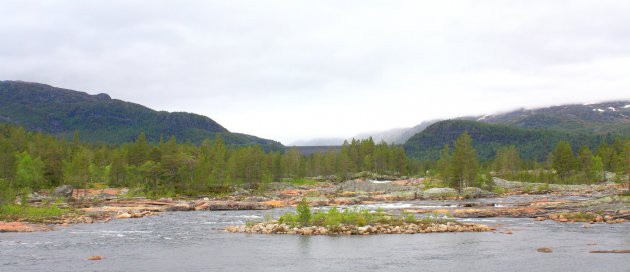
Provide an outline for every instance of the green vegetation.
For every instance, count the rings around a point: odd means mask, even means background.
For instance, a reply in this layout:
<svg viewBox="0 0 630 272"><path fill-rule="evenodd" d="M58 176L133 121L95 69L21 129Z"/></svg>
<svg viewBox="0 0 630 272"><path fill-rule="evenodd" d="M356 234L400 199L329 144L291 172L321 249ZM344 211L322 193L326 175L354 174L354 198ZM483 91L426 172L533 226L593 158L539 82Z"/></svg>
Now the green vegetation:
<svg viewBox="0 0 630 272"><path fill-rule="evenodd" d="M494 158L499 148L509 146L516 146L522 159L529 161L544 161L559 141L567 141L574 147L587 146L592 149L603 143L613 143L615 135L598 135L591 133L579 134L543 129L530 129L461 120L449 120L436 123L410 138L404 145L406 153L412 158L424 161L433 161L438 160L443 146L448 145L452 148L455 140L466 131L472 139L480 160L489 161Z"/></svg>
<svg viewBox="0 0 630 272"><path fill-rule="evenodd" d="M116 144L123 144L131 141L137 137L141 132L145 133L148 141L154 143L159 142L161 137L169 138L176 137L179 141L199 144L208 138L222 137L228 146L261 145L265 151L283 151L283 146L277 142L248 135L230 132L212 119L200 115L182 112L171 113L162 111L156 111L140 105L110 98L107 94L90 95L86 93L63 89L41 84L16 81L0 81L0 121L21 125L30 130L43 131L71 140L75 132L79 132L82 140L93 143Z"/></svg>
<svg viewBox="0 0 630 272"><path fill-rule="evenodd" d="M528 145L504 145L498 141L489 145L495 132L488 132L496 127L500 132L503 128L485 124L479 126L484 129L479 131L476 123L468 121L454 121L445 125L452 125L458 128L474 127L474 134L464 131L452 142L446 142L439 153L439 159L433 163L424 164L430 169L429 174L434 178L427 184L428 188L443 185L453 188L460 189L471 186L494 190L491 177L496 176L511 180L540 183L571 184L588 184L606 180L604 172L615 173L616 182L626 182L627 174L630 169L630 138L583 138L579 142L588 142L590 145L581 145L579 149L569 141L552 137L546 140L542 134L536 141L543 141L551 147L542 149L548 151L543 159L522 159L527 157ZM478 160L477 146L488 152L495 149L495 154L487 159ZM528 193L540 193L549 191L549 187L527 187L523 190ZM486 144L475 144L475 137L470 135L476 135ZM593 139L600 139L601 143L595 146L595 152L588 146L599 142ZM449 129L445 138L449 138L453 128ZM433 133L429 127L429 134ZM549 145L555 141L555 145Z"/></svg>
<svg viewBox="0 0 630 272"><path fill-rule="evenodd" d="M59 208L53 205L41 207L32 206L24 205L0 205L0 221L14 221L18 220L36 223L39 222L44 222L47 220L54 219L58 218L67 213L71 211Z"/></svg>
<svg viewBox="0 0 630 272"><path fill-rule="evenodd" d="M380 224L397 225L402 225L403 223L416 224L441 224L454 221L449 216L440 216L437 214L430 214L424 217L418 218L412 214L408 213L403 213L398 215L386 213L383 209L379 209L374 212L361 208L346 209L341 212L337 207L333 207L326 211L319 210L312 212L306 202L302 200L297 207L296 212L287 212L278 219L278 223L286 224L292 227L306 227L315 226L326 227L330 229L335 229L342 225L347 225L360 226Z"/></svg>
<svg viewBox="0 0 630 272"><path fill-rule="evenodd" d="M491 176L482 169L477 159L477 155L476 151L473 147L472 140L468 133L464 132L457 139L454 145L455 147L452 154L448 145L445 145L441 153L439 161L437 163L437 173L438 177L452 188L456 189L460 192L467 187L477 187L488 188L492 186Z"/></svg>
<svg viewBox="0 0 630 272"><path fill-rule="evenodd" d="M598 214L594 213L580 211L578 212L566 213L562 213L558 216L561 218L564 218L570 221L577 222L591 222L595 221L598 215L603 215L603 212L599 212Z"/></svg>
<svg viewBox="0 0 630 272"><path fill-rule="evenodd" d="M287 179L298 185L314 184L305 176L339 176L341 180L356 172L367 171L391 175L405 175L413 171L402 148L381 143L377 145L370 139L346 143L339 152L317 153L307 157L302 155L294 148L285 152L265 152L261 146L228 146L220 136L212 140L207 139L200 144L180 143L174 138L154 144L148 141L145 134L141 133L134 142L113 146L80 143L80 133L75 133L71 143L43 133L29 132L22 128L9 125L0 125L0 185L13 191L51 189L63 184L68 184L78 188L113 187L127 187L133 189L135 194L149 197L209 194L221 194L232 190L236 187L264 190L269 183Z"/></svg>
<svg viewBox="0 0 630 272"><path fill-rule="evenodd" d="M582 146L575 155L573 148L569 142L560 141L543 163L523 161L513 154L517 147L500 148L493 164L494 170L497 175L506 179L529 182L564 184L588 184L605 180L604 172L616 173L617 178L627 175L630 168L630 139L623 140L618 137L611 146L604 141L593 153L588 146ZM548 191L550 188L537 188L538 191ZM503 161L510 161L511 165L506 165ZM620 182L627 182L624 180L616 180Z"/></svg>

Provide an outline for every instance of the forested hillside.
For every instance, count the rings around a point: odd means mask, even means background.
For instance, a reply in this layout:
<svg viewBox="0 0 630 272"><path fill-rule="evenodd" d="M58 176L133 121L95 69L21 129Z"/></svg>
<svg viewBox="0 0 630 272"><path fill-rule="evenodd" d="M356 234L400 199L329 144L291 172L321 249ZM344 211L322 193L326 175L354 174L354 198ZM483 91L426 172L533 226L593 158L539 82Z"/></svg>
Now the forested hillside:
<svg viewBox="0 0 630 272"><path fill-rule="evenodd" d="M228 145L245 145L256 144L260 145L266 150L280 150L284 147L277 142L248 135L231 132L210 118L195 114L180 112L171 113L162 111L156 111L140 105L110 98L107 94L90 95L86 93L53 87L48 85L16 81L0 81L0 122L16 124L24 127L29 130L40 131L61 136L66 139L72 139L74 132L78 132L82 140L94 143L118 144L132 141L143 131L148 141L155 143L159 141L161 137L168 139L173 135L181 142L199 143L208 138L214 139L219 134Z"/></svg>
<svg viewBox="0 0 630 272"><path fill-rule="evenodd" d="M430 126L422 132L415 135L404 144L405 150L410 157L421 160L435 160L439 158L440 151L445 144L452 145L462 133L467 132L471 137L480 159L489 160L494 157L496 152L500 147L514 145L519 151L523 159L540 161L545 160L547 156L560 141L568 141L573 147L578 148L583 145L593 149L603 142L612 142L615 138L611 135L595 135L591 133L585 133L577 134L552 130L536 129L528 129L463 120L449 120L439 122Z"/></svg>

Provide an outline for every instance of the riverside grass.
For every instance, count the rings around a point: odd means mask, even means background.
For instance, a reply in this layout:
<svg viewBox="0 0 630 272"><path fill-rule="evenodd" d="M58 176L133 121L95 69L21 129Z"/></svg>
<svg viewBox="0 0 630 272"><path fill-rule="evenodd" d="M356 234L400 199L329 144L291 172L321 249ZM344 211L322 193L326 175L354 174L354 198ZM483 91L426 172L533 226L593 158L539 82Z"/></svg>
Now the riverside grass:
<svg viewBox="0 0 630 272"><path fill-rule="evenodd" d="M41 222L45 222L46 220L58 218L70 212L71 211L67 209L63 209L53 205L47 206L39 206L17 205L9 204L11 205L0 205L0 221L23 221L35 223Z"/></svg>
<svg viewBox="0 0 630 272"><path fill-rule="evenodd" d="M337 207L333 207L325 211L319 210L312 213L307 202L303 199L298 205L295 212L287 212L276 221L281 224L286 224L292 227L308 227L313 226L335 228L341 225L353 225L361 227L363 226L377 224L402 225L405 223L412 224L428 224L432 223L439 224L443 224L455 221L448 216L442 217L436 214L430 214L425 217L419 218L412 214L402 212L400 215L386 213L381 207L374 212L364 208L352 208L341 211Z"/></svg>
<svg viewBox="0 0 630 272"><path fill-rule="evenodd" d="M341 211L334 206L326 211L320 211L311 212L307 202L302 200L294 212L287 212L275 221L265 217L265 222L248 222L244 225L238 226L229 226L224 229L229 232L259 234L288 234L311 235L363 235L386 234L404 234L450 232L474 232L493 231L495 228L479 224L469 224L457 222L447 217L441 217L436 214L431 214L425 217L417 218L412 214L405 213L397 214L390 214L381 209L374 212L361 208L346 209Z"/></svg>

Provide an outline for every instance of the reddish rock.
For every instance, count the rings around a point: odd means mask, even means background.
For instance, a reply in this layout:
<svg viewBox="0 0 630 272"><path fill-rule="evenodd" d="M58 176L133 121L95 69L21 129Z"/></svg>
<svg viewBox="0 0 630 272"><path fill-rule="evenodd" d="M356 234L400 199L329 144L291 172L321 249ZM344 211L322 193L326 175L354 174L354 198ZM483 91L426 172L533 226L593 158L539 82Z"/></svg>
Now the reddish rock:
<svg viewBox="0 0 630 272"><path fill-rule="evenodd" d="M51 230L51 228L43 225L37 225L20 222L6 222L0 221L0 232L27 232L46 231Z"/></svg>
<svg viewBox="0 0 630 272"><path fill-rule="evenodd" d="M94 255L96 256L92 256L88 258L88 260L92 261L96 261L104 259L102 258L104 257L100 256Z"/></svg>

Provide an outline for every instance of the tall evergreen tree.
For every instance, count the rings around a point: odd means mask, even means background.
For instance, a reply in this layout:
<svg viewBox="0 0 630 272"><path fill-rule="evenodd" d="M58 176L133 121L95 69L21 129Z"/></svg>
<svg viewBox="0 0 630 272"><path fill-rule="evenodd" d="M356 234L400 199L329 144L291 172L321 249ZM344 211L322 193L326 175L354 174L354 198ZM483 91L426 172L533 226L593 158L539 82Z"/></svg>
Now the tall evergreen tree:
<svg viewBox="0 0 630 272"><path fill-rule="evenodd" d="M454 145L454 149L452 157L452 179L454 187L461 193L462 189L468 186L474 182L478 173L478 164L477 155L472 143L472 139L468 133L464 132L461 136L459 136Z"/></svg>
<svg viewBox="0 0 630 272"><path fill-rule="evenodd" d="M560 141L556 146L553 152L553 156L552 165L553 167L558 173L562 179L566 179L571 174L575 167L575 160L571 146L567 141Z"/></svg>

